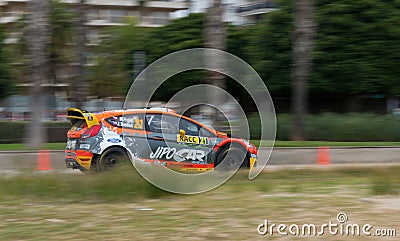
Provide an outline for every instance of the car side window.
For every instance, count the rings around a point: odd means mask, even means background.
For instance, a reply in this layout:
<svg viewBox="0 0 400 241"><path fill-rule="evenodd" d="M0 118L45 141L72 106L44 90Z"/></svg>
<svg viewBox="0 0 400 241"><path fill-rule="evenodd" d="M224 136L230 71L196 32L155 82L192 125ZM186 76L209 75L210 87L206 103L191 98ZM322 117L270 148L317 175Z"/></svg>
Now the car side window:
<svg viewBox="0 0 400 241"><path fill-rule="evenodd" d="M146 129L151 132L158 133L171 134L175 134L179 133L179 118L167 114L161 115L163 114L147 114L146 117Z"/></svg>
<svg viewBox="0 0 400 241"><path fill-rule="evenodd" d="M147 114L145 119L146 129L151 132L158 133L166 133L164 134L178 133L178 129L177 122L175 122L167 115L162 116L161 114Z"/></svg>
<svg viewBox="0 0 400 241"><path fill-rule="evenodd" d="M146 114L145 119L146 130L151 131L149 132L161 133L161 116L156 114Z"/></svg>
<svg viewBox="0 0 400 241"><path fill-rule="evenodd" d="M113 126L121 128L126 128L139 130L143 130L144 128L144 124L143 115L141 114L125 114L127 115L114 116L107 118L106 121Z"/></svg>
<svg viewBox="0 0 400 241"><path fill-rule="evenodd" d="M158 114L147 114L145 122L146 122L146 127L148 131L158 133L162 132L166 134L178 134L181 129L185 131L187 135L199 136L199 126L196 124L185 119L176 116L165 114L164 115Z"/></svg>
<svg viewBox="0 0 400 241"><path fill-rule="evenodd" d="M178 122L176 117L168 115L163 115L161 119L161 128L163 132L163 133L170 134L177 134L179 131Z"/></svg>

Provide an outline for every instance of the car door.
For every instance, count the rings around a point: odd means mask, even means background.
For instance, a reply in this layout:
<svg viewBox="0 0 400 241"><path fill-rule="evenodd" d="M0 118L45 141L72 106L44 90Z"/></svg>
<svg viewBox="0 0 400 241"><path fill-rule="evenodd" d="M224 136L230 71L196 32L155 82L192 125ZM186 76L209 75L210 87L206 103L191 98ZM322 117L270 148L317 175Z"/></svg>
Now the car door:
<svg viewBox="0 0 400 241"><path fill-rule="evenodd" d="M176 131L177 127L175 128L167 123L163 119L163 115L159 113L147 113L145 118L145 122L147 133L147 144L150 148L150 150L148 158L150 159L157 160L172 161L176 150L173 139L174 133L178 132Z"/></svg>
<svg viewBox="0 0 400 241"><path fill-rule="evenodd" d="M183 135L180 132L177 136L177 145L179 150L180 150L177 154L177 158L185 159L184 161L193 163L198 164L204 164L211 163L208 157L212 149L213 145L213 141L212 134L204 129L199 125L189 120L190 119L180 118L179 121L179 130L183 130Z"/></svg>
<svg viewBox="0 0 400 241"><path fill-rule="evenodd" d="M203 136L199 136L200 126L195 123L175 115L164 113L164 115L160 114L146 114L146 124L148 127L148 141L152 151L150 155L150 159L154 159L168 161L188 163L205 164L207 163L207 155L211 150L212 144L208 137Z"/></svg>

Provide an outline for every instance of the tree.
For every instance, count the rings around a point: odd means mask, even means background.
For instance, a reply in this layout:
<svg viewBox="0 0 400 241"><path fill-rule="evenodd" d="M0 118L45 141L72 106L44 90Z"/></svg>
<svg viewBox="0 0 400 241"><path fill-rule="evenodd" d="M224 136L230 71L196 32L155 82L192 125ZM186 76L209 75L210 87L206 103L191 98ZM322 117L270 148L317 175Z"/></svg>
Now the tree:
<svg viewBox="0 0 400 241"><path fill-rule="evenodd" d="M149 64L162 57L172 52L189 48L204 47L203 30L204 18L204 14L191 14L187 17L173 20L170 24L159 28L153 29L138 27L135 19L131 18L126 18L126 25L107 28L103 33L105 37L102 40L99 46L95 49L98 64L92 67L90 76L91 94L102 97L114 95L122 95L127 92L134 79L133 66L133 53L136 51L146 51L146 64ZM181 73L172 77L159 88L154 98L163 100L168 99L173 93L202 80L204 76L203 71L198 70Z"/></svg>
<svg viewBox="0 0 400 241"><path fill-rule="evenodd" d="M207 9L206 17L205 30L205 47L220 50L226 50L226 27L223 21L223 15L224 7L222 4L221 0L214 0L212 5ZM206 83L224 89L226 88L225 77L224 75L216 71L207 71L207 76L205 79ZM205 61L209 66L214 69L223 70L224 66L224 59L218 52L214 52L211 56L204 56L207 58ZM210 103L214 106L218 106L225 101L221 99L221 95L215 93L216 89L209 89L209 93L207 93ZM210 116L213 120L213 126L218 128L217 117L217 113L218 113L216 109L212 109L213 111L212 116Z"/></svg>
<svg viewBox="0 0 400 241"><path fill-rule="evenodd" d="M340 100L354 96L366 96L376 94L395 95L400 93L399 81L400 63L396 59L400 59L400 24L400 4L396 1L384 1L362 0L354 4L354 1L346 0L339 0L334 2L326 0L315 1L315 20L319 28L316 33L313 54L314 61L309 83L310 98L329 97L335 98L339 96ZM231 26L229 31L228 46L229 51L243 58L251 64L265 81L273 98L290 98L291 80L292 43L294 39L294 1L283 0L279 2L279 9L264 15L260 24L249 26Z"/></svg>
<svg viewBox="0 0 400 241"><path fill-rule="evenodd" d="M396 1L385 1L361 0L356 4L349 0L341 0L335 1L321 0L316 2L314 14L316 23L319 27L316 33L313 51L313 67L307 84L311 98L340 96L340 100L348 96L362 96L376 94L396 95L400 93L399 81L400 69L400 44L400 27L398 23L400 18L400 4ZM260 24L247 26L230 26L227 30L227 50L249 62L262 77L274 99L282 98L291 99L292 78L293 42L298 36L294 24L294 0L279 0L279 9L264 15ZM114 81L121 76L126 81L114 82L120 87L109 87L123 94L132 82L132 52L136 50L145 50L148 64L167 54L183 49L206 46L205 26L207 25L204 14L191 14L187 17L174 20L169 24L161 28L147 29L137 27L127 30L126 26L115 28L116 37L109 36L101 47L104 58L96 78L97 86L102 87L102 83L109 84L107 73L114 75ZM157 94L157 98L165 100L174 92L194 83L199 83L204 76L204 72L192 71L173 76ZM232 81L225 81L227 89L238 97L242 94ZM136 37L130 37L129 31L137 32ZM128 44L120 45L115 42L125 42ZM104 90L104 96L108 93L116 94Z"/></svg>
<svg viewBox="0 0 400 241"><path fill-rule="evenodd" d="M49 2L46 0L33 0L27 3L30 14L28 20L27 35L29 54L29 62L30 78L33 85L30 91L31 99L31 120L28 127L27 134L27 148L40 148L46 139L42 122L42 108L41 97L43 94L42 83L48 79L48 62L49 30Z"/></svg>
<svg viewBox="0 0 400 241"><path fill-rule="evenodd" d="M147 62L148 64L166 55L176 51L192 48L200 48L204 47L205 43L204 24L205 26L205 14L201 13L193 13L183 18L173 20L166 26L155 29L149 33L149 38L145 46L147 57ZM206 74L204 70L193 70L180 73L175 75L162 84L155 94L153 99L160 100L167 100L173 96L178 91L203 81Z"/></svg>
<svg viewBox="0 0 400 241"><path fill-rule="evenodd" d="M2 28L0 25L0 100L7 97L8 96L13 92L14 87L14 83L12 82L11 75L10 65L8 53L7 54L4 42L5 36Z"/></svg>
<svg viewBox="0 0 400 241"><path fill-rule="evenodd" d="M68 8L65 3L61 3L60 0L51 0L49 8L49 42L48 46L49 58L49 82L55 83L59 83L59 76L58 69L64 68L69 63L72 61L71 54L72 52L70 43L71 43L73 35L72 27L73 23L73 13ZM26 14L12 25L8 26L10 31L15 33L24 32L18 39L18 42L11 44L7 44L6 48L10 54L10 62L12 63L13 67L11 71L11 75L13 79L21 79L29 77L29 51L28 46L29 36L26 36L26 32L24 29L28 28L28 14Z"/></svg>
<svg viewBox="0 0 400 241"><path fill-rule="evenodd" d="M84 0L79 0L75 7L76 14L75 23L76 42L77 60L76 76L74 76L74 80L72 81L73 91L73 97L72 97L75 107L81 109L82 107L83 101L88 92L88 85L85 67L86 61L86 33L87 29L85 25L86 21L86 13L87 8Z"/></svg>
<svg viewBox="0 0 400 241"><path fill-rule="evenodd" d="M237 55L249 63L257 72L264 81L271 95L274 99L279 98L289 98L291 86L291 61L293 22L292 10L293 11L292 1L281 1L279 9L264 15L260 22L256 25L244 26L230 26L228 34L228 52ZM232 88L229 92L238 90L236 88Z"/></svg>
<svg viewBox="0 0 400 241"><path fill-rule="evenodd" d="M133 52L136 50L144 50L146 30L138 28L136 20L132 18L127 18L124 26L121 26L108 28L103 34L105 36L95 51L97 58L97 65L90 68L91 72L89 77L90 81L90 93L99 97L106 97L116 95L121 95L126 93L133 79L132 64Z"/></svg>
<svg viewBox="0 0 400 241"><path fill-rule="evenodd" d="M291 133L291 139L298 141L305 140L304 119L307 112L308 100L308 84L312 68L312 59L315 33L316 29L314 18L314 13L313 0L297 0L295 3L295 13L294 24L295 26L293 48L293 85L291 102L293 117L294 117L293 126Z"/></svg>
<svg viewBox="0 0 400 241"><path fill-rule="evenodd" d="M222 4L221 0L214 0L213 3L207 10L205 26L205 47L220 50L226 50L226 27L223 21L223 15L224 7ZM208 71L208 75L206 81L208 83L224 89L225 89L225 77L219 73L214 71ZM221 69L223 68L223 59L219 56L213 56L206 60L206 62L210 63L210 67Z"/></svg>
<svg viewBox="0 0 400 241"><path fill-rule="evenodd" d="M74 34L73 27L73 21L75 14L69 10L67 6L59 0L51 0L50 5L50 33L49 54L50 52L49 61L50 73L51 77L55 83L59 82L59 77L57 71L58 66L63 64L66 65L72 61L71 51L73 52L70 46L73 39Z"/></svg>
<svg viewBox="0 0 400 241"><path fill-rule="evenodd" d="M314 69L310 85L311 92L322 92L326 95L345 96L353 95L360 96L375 94L395 95L400 93L400 81L398 77L400 73L400 46L399 42L400 36L400 3L396 1L387 1L359 0L356 4L351 0L325 1L317 1L316 10L316 18L318 22L319 30L316 37Z"/></svg>
<svg viewBox="0 0 400 241"><path fill-rule="evenodd" d="M145 48L148 54L148 64L156 60L161 57L176 51L182 50L190 48L199 48L204 47L205 39L204 33L205 17L204 13L191 13L186 17L178 19L173 20L167 25L153 30L149 32L148 38L145 42Z"/></svg>

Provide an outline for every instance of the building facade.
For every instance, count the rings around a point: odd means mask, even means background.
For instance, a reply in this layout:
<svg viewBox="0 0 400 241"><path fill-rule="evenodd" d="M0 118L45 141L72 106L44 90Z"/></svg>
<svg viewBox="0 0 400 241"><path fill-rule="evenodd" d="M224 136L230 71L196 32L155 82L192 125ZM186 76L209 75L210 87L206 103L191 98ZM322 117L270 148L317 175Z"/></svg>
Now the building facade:
<svg viewBox="0 0 400 241"><path fill-rule="evenodd" d="M262 15L267 13L278 9L278 5L275 1L271 0L221 0L224 7L224 12L223 17L224 21L236 25L243 25L254 24L260 21ZM173 14L174 17L180 17L185 16L189 13L197 13L206 12L209 7L212 6L213 0L191 0L189 2L188 11L178 11Z"/></svg>

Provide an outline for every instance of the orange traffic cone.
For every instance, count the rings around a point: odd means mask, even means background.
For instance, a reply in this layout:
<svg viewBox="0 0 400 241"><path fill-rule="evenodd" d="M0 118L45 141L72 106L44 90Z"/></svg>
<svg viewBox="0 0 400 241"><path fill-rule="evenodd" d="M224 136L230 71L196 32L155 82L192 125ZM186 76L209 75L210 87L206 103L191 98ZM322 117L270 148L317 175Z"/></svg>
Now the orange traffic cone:
<svg viewBox="0 0 400 241"><path fill-rule="evenodd" d="M317 160L317 164L320 165L330 165L331 163L329 149L329 147L318 147Z"/></svg>
<svg viewBox="0 0 400 241"><path fill-rule="evenodd" d="M37 166L36 170L53 170L53 168L51 166L50 155L50 151L48 150L40 150L38 151Z"/></svg>

